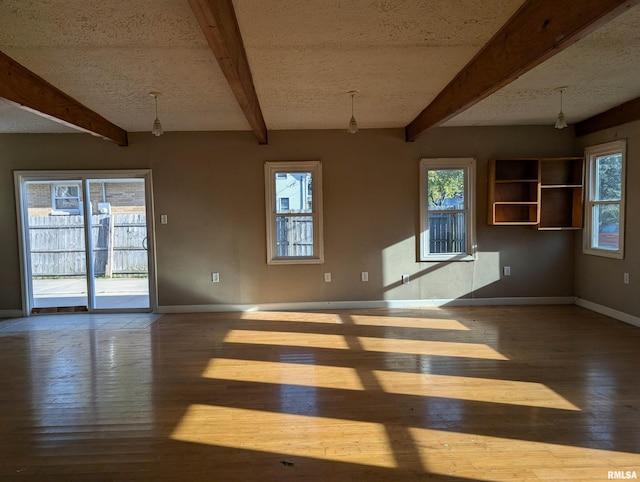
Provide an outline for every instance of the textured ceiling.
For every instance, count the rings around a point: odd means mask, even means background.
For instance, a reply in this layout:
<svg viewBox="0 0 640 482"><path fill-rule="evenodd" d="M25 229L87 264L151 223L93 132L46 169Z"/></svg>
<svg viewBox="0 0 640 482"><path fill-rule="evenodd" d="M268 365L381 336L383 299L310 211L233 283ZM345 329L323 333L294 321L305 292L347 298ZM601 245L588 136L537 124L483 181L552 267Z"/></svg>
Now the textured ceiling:
<svg viewBox="0 0 640 482"><path fill-rule="evenodd" d="M360 128L404 127L416 117L524 2L515 0L233 0L259 100L268 129L345 129L352 110L348 90L357 90L355 112ZM0 0L0 50L96 112L129 132L149 131L156 112L149 91L160 91L159 116L166 131L219 130L251 130L230 89L198 25L187 0ZM552 124L559 108L558 86L565 85L564 112L572 124L640 95L640 7L633 8L478 104L450 120L446 125ZM0 132L71 132L75 130L0 101Z"/></svg>

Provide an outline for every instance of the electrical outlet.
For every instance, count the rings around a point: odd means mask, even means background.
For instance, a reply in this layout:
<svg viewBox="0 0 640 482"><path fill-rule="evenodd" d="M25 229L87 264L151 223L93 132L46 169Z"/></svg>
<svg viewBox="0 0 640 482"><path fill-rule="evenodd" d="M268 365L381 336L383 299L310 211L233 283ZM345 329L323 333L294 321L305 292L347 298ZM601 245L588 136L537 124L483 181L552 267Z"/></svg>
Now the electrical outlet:
<svg viewBox="0 0 640 482"><path fill-rule="evenodd" d="M168 223L168 218L167 214L163 214L160 216L161 224L167 225Z"/></svg>
<svg viewBox="0 0 640 482"><path fill-rule="evenodd" d="M211 281L214 283L219 283L220 281L220 277L219 272L212 272L211 275Z"/></svg>
<svg viewBox="0 0 640 482"><path fill-rule="evenodd" d="M504 266L503 269L503 275L506 276L510 276L511 274L510 266Z"/></svg>
<svg viewBox="0 0 640 482"><path fill-rule="evenodd" d="M362 272L361 273L361 281L364 282L368 282L368 272L364 271Z"/></svg>
<svg viewBox="0 0 640 482"><path fill-rule="evenodd" d="M324 273L324 280L327 284L328 283L332 281L332 277L330 272L326 273Z"/></svg>
<svg viewBox="0 0 640 482"><path fill-rule="evenodd" d="M403 274L402 277L402 284L408 284L410 280L410 276L407 274Z"/></svg>
<svg viewBox="0 0 640 482"><path fill-rule="evenodd" d="M630 282L630 278L629 273L626 273L626 271L623 275L623 281L625 284L629 284Z"/></svg>

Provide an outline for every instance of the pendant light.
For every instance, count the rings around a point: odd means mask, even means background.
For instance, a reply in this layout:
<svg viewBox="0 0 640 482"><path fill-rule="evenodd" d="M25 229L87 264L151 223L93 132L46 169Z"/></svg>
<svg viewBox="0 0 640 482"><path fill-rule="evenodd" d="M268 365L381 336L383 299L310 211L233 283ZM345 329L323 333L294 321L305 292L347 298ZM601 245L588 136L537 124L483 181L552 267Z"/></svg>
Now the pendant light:
<svg viewBox="0 0 640 482"><path fill-rule="evenodd" d="M555 89L560 93L560 111L557 117L555 124L555 129L562 129L567 127L568 125L566 121L565 116L563 112L563 93L565 89L566 91L567 86L562 86Z"/></svg>
<svg viewBox="0 0 640 482"><path fill-rule="evenodd" d="M351 134L354 134L358 132L358 128L356 120L354 116L354 97L357 93L357 91L349 91L348 93L351 97L351 102L352 112L351 119L350 119L347 132Z"/></svg>
<svg viewBox="0 0 640 482"><path fill-rule="evenodd" d="M161 94L158 92L150 92L150 94L155 100L155 105L156 115L155 119L153 123L152 134L158 137L164 133L163 129L158 117L158 96Z"/></svg>

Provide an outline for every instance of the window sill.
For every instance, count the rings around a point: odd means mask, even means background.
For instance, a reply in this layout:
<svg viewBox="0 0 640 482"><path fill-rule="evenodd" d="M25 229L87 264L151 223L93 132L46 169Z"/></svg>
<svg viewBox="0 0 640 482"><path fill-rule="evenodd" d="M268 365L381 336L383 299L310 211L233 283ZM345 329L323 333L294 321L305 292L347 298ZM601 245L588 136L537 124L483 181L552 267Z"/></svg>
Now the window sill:
<svg viewBox="0 0 640 482"><path fill-rule="evenodd" d="M619 250L610 250L591 248L586 248L583 250L583 254L588 255L603 257L617 259L624 259L624 253Z"/></svg>
<svg viewBox="0 0 640 482"><path fill-rule="evenodd" d="M305 264L320 264L324 263L324 260L319 258L294 257L293 257L289 258L276 258L268 260L267 263L269 265L282 265Z"/></svg>
<svg viewBox="0 0 640 482"><path fill-rule="evenodd" d="M458 254L450 255L443 254L439 255L431 255L422 257L419 261L424 262L452 262L461 261L466 262L471 261L475 261L475 256L467 254Z"/></svg>

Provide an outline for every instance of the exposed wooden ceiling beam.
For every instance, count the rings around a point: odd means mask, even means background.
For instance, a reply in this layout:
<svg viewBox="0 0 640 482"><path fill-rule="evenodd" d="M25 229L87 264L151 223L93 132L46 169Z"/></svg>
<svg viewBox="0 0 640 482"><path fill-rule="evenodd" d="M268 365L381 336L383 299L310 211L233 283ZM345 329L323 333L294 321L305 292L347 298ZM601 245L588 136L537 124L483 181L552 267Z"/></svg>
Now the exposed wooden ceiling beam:
<svg viewBox="0 0 640 482"><path fill-rule="evenodd" d="M640 119L640 98L636 98L606 111L584 120L575 124L576 136L582 136L608 128L635 121Z"/></svg>
<svg viewBox="0 0 640 482"><path fill-rule="evenodd" d="M268 140L266 126L258 100L244 46L233 6L232 0L189 0L192 10L234 94L250 125L260 144L267 144Z"/></svg>
<svg viewBox="0 0 640 482"><path fill-rule="evenodd" d="M527 0L522 6L500 30L447 86L405 129L407 141L414 141L427 130L439 125L482 100L549 58L560 52L616 16L637 4L640 0L573 0L569 1L547 0Z"/></svg>
<svg viewBox="0 0 640 482"><path fill-rule="evenodd" d="M112 123L46 81L5 54L0 51L0 96L21 108L30 111L59 123L72 127L112 141L121 146L128 146L128 136L126 131Z"/></svg>

